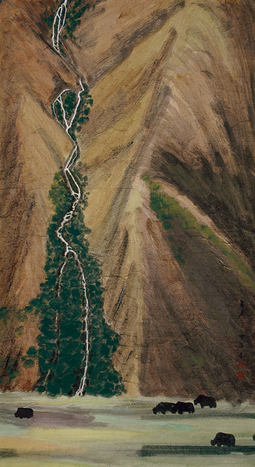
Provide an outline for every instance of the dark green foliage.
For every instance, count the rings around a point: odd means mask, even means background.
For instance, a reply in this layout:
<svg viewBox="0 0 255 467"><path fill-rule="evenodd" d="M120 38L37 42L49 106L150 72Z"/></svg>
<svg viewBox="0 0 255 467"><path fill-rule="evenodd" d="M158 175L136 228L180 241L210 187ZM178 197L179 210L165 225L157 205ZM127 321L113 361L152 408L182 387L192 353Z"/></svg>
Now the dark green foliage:
<svg viewBox="0 0 255 467"><path fill-rule="evenodd" d="M27 368L33 367L38 356L38 352L36 348L33 346L31 346L28 350L26 355L21 358L26 369Z"/></svg>
<svg viewBox="0 0 255 467"><path fill-rule="evenodd" d="M26 359L24 362L24 364L25 368L29 368L34 366L35 363L33 359Z"/></svg>
<svg viewBox="0 0 255 467"><path fill-rule="evenodd" d="M84 90L80 94L80 102L78 107L76 113L72 126L70 133L74 140L76 139L75 132L80 131L82 124L89 120L88 116L90 112L90 109L93 104L93 100L91 94L89 94L89 88L86 83L82 83ZM72 115L76 106L76 98L77 100L76 94L72 91L68 91L63 96L63 104L66 111L66 115L69 120ZM55 109L58 118L61 124L63 124L62 112L61 111L60 106L57 102L55 105Z"/></svg>
<svg viewBox="0 0 255 467"><path fill-rule="evenodd" d="M57 119L62 126L65 126L62 112L61 105L57 100L55 103L54 101L54 106L52 106L52 110L54 115L56 115Z"/></svg>
<svg viewBox="0 0 255 467"><path fill-rule="evenodd" d="M0 310L0 320L2 320L6 325L6 321L8 316L8 309L5 307L1 307Z"/></svg>
<svg viewBox="0 0 255 467"><path fill-rule="evenodd" d="M93 104L93 100L91 94L89 94L89 88L86 83L82 83L84 90L80 94L80 101L79 105L76 110L75 117L69 130L69 133L74 140L76 140L76 132L81 130L81 125L88 121L89 117L90 109ZM68 123L75 110L77 102L77 97L76 93L70 90L62 95L62 100L65 111L65 117ZM61 125L65 128L65 124L62 110L61 105L59 101L55 101L52 107L53 114L57 119Z"/></svg>
<svg viewBox="0 0 255 467"><path fill-rule="evenodd" d="M83 361L85 341L84 337L82 307L82 290L79 271L73 256L69 257L62 279L60 297L56 293L59 268L63 262L63 246L56 236L56 230L63 216L71 206L72 200L61 173L57 173L50 191L50 197L55 207L55 213L48 229L47 260L45 267L46 277L45 283L41 285L41 293L33 303L35 310L41 314L40 334L38 338L38 357L40 377L36 387L39 392L45 391L51 395L61 394L74 395L78 388L83 372L84 363ZM88 373L89 386L86 393L109 396L120 393L123 389L118 373L113 368L111 358L118 345L118 336L107 325L103 316L103 309L102 288L100 282L100 271L97 261L89 252L89 246L85 236L89 231L83 223L82 209L87 203L87 198L85 193L86 179L75 168L73 172L83 189L83 198L70 224L65 227L64 235L78 254L85 271L90 309L89 313L90 343L90 357ZM37 352L35 348L30 348L24 361L27 366L31 366Z"/></svg>
<svg viewBox="0 0 255 467"><path fill-rule="evenodd" d="M30 347L25 355L21 359L25 368L31 368L38 358L40 376L35 388L40 392L45 392L53 396L59 394L72 395L76 393L83 373L86 342L84 324L83 290L81 284L80 272L74 257L69 256L59 288L59 270L64 261L63 245L56 236L56 231L63 217L71 208L73 200L70 194L63 174L57 172L49 195L56 210L48 229L47 258L45 267L46 279L40 286L40 294L27 305L24 311L18 312L20 321L25 320L28 313L40 314L40 333L38 337L38 349ZM63 234L78 254L85 272L87 284L87 293L89 301L89 339L90 355L87 379L87 393L97 395L111 396L115 394L120 394L124 389L119 375L114 369L112 363L112 355L118 347L118 335L106 324L103 313L102 287L100 281L100 268L95 258L89 254L88 242L84 237L91 231L84 225L82 210L87 204L87 198L85 193L86 183L86 177L82 177L77 169L73 169L73 174L82 189L83 196L70 223L65 226ZM94 104L87 85L83 83L84 90L80 95L80 101L69 133L76 141L76 133L89 118L90 108ZM65 24L66 36L73 37L73 32L80 21L81 16L90 6L88 2L70 0ZM66 118L69 122L77 103L77 96L75 92L69 90L62 97ZM6 370L10 380L17 375L17 369L20 354L14 361L8 358ZM61 104L56 100L52 108L53 112L60 124L65 127ZM45 11L44 21L52 28L55 13L54 9ZM7 310L3 308L0 312L0 319L5 320L7 315ZM22 332L21 326L16 329L17 333ZM58 4L63 3L59 0Z"/></svg>
<svg viewBox="0 0 255 467"><path fill-rule="evenodd" d="M65 93L63 97L63 102L66 113L67 118L69 119L71 116L75 107L76 103L76 94L74 91L70 91L66 93Z"/></svg>
<svg viewBox="0 0 255 467"><path fill-rule="evenodd" d="M59 394L74 395L79 387L84 370L86 350L86 342L84 300L79 268L72 253L70 253L60 283L59 282L59 272L61 267L65 262L63 245L56 235L56 231L66 213L71 210L73 200L70 194L64 175L57 173L52 187L49 194L55 208L55 213L48 229L47 258L45 267L46 279L41 286L41 291L38 297L32 301L26 309L41 314L40 333L38 337L38 351L31 347L23 359L25 367L32 366L37 356L40 376L36 386L38 392L45 392L53 396ZM86 237L90 230L84 225L83 220L82 208L86 207L87 199L85 192L86 184L86 177L82 177L77 169L73 169L73 174L82 190L83 196L71 221L63 228L63 236L74 249L78 255L85 273L87 294L89 302L89 342L90 354L87 378L87 393L109 396L121 393L124 389L119 375L114 369L112 363L112 355L118 345L118 335L109 328L104 319L103 310L102 288L100 282L100 271L97 261L89 252L89 246ZM65 127L65 120L69 122L75 110L75 118L68 132L76 142L76 133L89 118L90 108L94 104L87 85L83 83L84 90L79 94L80 102L76 109L78 95L72 91L65 92L62 96L62 102L65 110L65 119L63 113L62 107L59 101L55 101L52 107L53 113L60 124ZM69 0L65 26L65 36L73 37L73 32L78 24L83 13L90 7L89 3L78 0ZM45 19L46 23L52 26L55 12L47 12ZM75 157L80 157L78 148Z"/></svg>
<svg viewBox="0 0 255 467"><path fill-rule="evenodd" d="M55 12L53 9L47 9L44 13L43 20L47 25L49 29L51 29L53 24Z"/></svg>
<svg viewBox="0 0 255 467"><path fill-rule="evenodd" d="M16 378L19 372L18 369L18 365L20 358L20 354L15 355L17 356L13 356L9 355L4 363L4 367L2 368L2 372L1 379L2 377L2 382L5 380L9 381L9 382L15 378Z"/></svg>
<svg viewBox="0 0 255 467"><path fill-rule="evenodd" d="M51 7L47 6L45 10L43 16L43 21L45 22L49 29L51 29L53 25L54 17L58 7L59 7L63 0L55 0L55 5Z"/></svg>
<svg viewBox="0 0 255 467"><path fill-rule="evenodd" d="M24 321L28 318L27 313L22 310L17 310L13 307L8 308L4 307L0 307L0 321L1 337L6 336L10 339L14 339L18 337L22 336L24 328L23 325L16 326L19 321ZM9 388L10 382L15 378L16 378L19 372L18 368L20 359L20 352L14 356L10 352L10 354L4 357L0 358L0 383L4 389Z"/></svg>
<svg viewBox="0 0 255 467"><path fill-rule="evenodd" d="M80 24L82 15L92 7L95 8L95 4L90 0L68 0L68 7L64 29L65 31L63 35L64 38L68 38L75 39L73 34L78 25ZM62 2L62 0L57 2L56 6L51 8L47 8L44 13L43 20L47 25L51 29L52 28L55 14L58 7Z"/></svg>
<svg viewBox="0 0 255 467"><path fill-rule="evenodd" d="M112 331L106 323L103 314L103 303L102 294L103 292L100 281L100 270L96 259L88 253L88 243L83 241L87 230L82 221L82 214L80 210L75 218L72 224L66 228L66 239L71 242L74 248L79 255L85 269L90 307L90 314L89 325L91 337L90 346L90 354L88 375L89 383L87 394L100 394L105 396L109 396L121 393L124 389L120 382L120 377L113 367L111 358L117 348L119 340L118 335Z"/></svg>
<svg viewBox="0 0 255 467"><path fill-rule="evenodd" d="M73 257L70 257L65 269L63 277L60 297L50 301L51 308L55 311L43 319L41 329L42 333L39 339L39 362L41 373L41 377L38 385L52 395L58 394L73 395L78 388L79 381L82 374L82 361L83 353L81 336L82 330L82 309L81 290L77 268ZM47 330L49 325L50 332Z"/></svg>
<svg viewBox="0 0 255 467"><path fill-rule="evenodd" d="M90 9L91 6L89 2L85 0L81 1L82 0L70 0L68 3L68 10L66 18L65 31L64 38L68 37L70 38L74 38L73 34L76 28L80 23L80 19L85 12L85 11Z"/></svg>
<svg viewBox="0 0 255 467"><path fill-rule="evenodd" d="M118 337L107 325L104 319L100 319L102 312L97 303L95 303L92 307L91 321L90 319L92 333L91 350L88 375L89 379L89 385L87 391L88 394L96 395L97 394L108 397L112 396L114 394L119 394L124 391L124 387L120 383L120 378L118 373L113 369L111 360L112 354L116 351L119 341Z"/></svg>
<svg viewBox="0 0 255 467"><path fill-rule="evenodd" d="M9 388L11 381L17 377L19 373L18 368L20 357L20 353L19 353L15 355L11 354L11 350L10 353L6 356L8 357L1 357L0 360L0 383L4 389L9 389Z"/></svg>
<svg viewBox="0 0 255 467"><path fill-rule="evenodd" d="M37 355L37 349L33 346L32 346L28 349L27 354L28 356L32 358L35 358Z"/></svg>
<svg viewBox="0 0 255 467"><path fill-rule="evenodd" d="M18 369L18 364L19 358L13 358L9 360L7 369L8 373L8 375L10 379L11 380L17 377L19 372Z"/></svg>

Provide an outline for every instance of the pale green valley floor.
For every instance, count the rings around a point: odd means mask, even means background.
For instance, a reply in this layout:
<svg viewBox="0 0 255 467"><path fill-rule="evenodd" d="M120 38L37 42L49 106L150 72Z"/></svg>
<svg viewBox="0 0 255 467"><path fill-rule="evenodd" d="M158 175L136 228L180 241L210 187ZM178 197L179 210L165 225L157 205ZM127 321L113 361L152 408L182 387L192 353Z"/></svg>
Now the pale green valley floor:
<svg viewBox="0 0 255 467"><path fill-rule="evenodd" d="M34 394L5 393L0 395L0 466L35 467L52 466L56 467L91 466L142 466L147 467L159 465L170 466L255 466L255 453L248 455L236 452L219 455L162 454L154 456L141 457L141 450L144 445L199 446L210 446L210 440L219 431L234 433L238 446L255 446L252 436L255 432L255 405L247 403L235 407L225 402L218 403L218 409L197 409L194 415L153 415L151 408L163 398L143 398L136 400L121 398L106 399L89 397L68 399L63 397L52 399ZM18 406L33 407L35 414L32 420L16 419L13 414Z"/></svg>

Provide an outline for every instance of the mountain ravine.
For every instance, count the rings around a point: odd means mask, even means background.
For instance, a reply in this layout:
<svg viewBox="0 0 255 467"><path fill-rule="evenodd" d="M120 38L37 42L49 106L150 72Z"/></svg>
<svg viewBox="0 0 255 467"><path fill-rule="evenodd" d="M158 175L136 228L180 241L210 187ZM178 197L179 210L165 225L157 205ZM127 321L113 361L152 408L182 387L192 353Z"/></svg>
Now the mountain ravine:
<svg viewBox="0 0 255 467"><path fill-rule="evenodd" d="M26 369L22 359L30 346L37 346L40 312L27 315L25 308L38 294L45 275L47 230L53 213L49 193L55 175L62 167L72 149L70 139L53 118L51 104L65 87L79 90L79 76L86 78L94 101L89 119L79 133L80 173L88 178L88 205L84 210L84 219L91 232L88 236L91 251L101 264L104 293L104 311L106 322L119 336L119 345L113 357L114 368L120 373L127 393L131 395L193 396L205 392L232 400L253 398L255 386L255 270L254 251L255 180L254 135L255 111L254 29L255 7L253 0L95 0L82 16L73 36L62 39L65 61L52 48L51 30L43 18L57 9L59 2L52 0L43 1L0 2L1 28L1 96L3 112L0 117L1 132L0 271L0 356L1 364L0 381L2 390L32 390L38 376L38 365Z"/></svg>

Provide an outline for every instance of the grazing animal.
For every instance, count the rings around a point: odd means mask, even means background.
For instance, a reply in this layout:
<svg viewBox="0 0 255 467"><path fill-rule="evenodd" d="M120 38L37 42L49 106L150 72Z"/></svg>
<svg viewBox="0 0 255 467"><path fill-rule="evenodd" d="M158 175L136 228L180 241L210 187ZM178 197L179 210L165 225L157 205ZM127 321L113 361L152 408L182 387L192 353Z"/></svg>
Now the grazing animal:
<svg viewBox="0 0 255 467"><path fill-rule="evenodd" d="M208 396L203 395L199 395L194 401L194 403L195 405L200 404L201 408L208 406L211 408L216 408L217 405L216 402L215 398Z"/></svg>
<svg viewBox="0 0 255 467"><path fill-rule="evenodd" d="M195 409L193 404L188 402L184 402L178 401L176 404L176 411L178 411L178 414L181 414L185 412L192 413L194 413Z"/></svg>
<svg viewBox="0 0 255 467"><path fill-rule="evenodd" d="M14 413L15 417L24 418L32 418L33 416L33 409L29 408L18 408L15 414Z"/></svg>
<svg viewBox="0 0 255 467"><path fill-rule="evenodd" d="M211 445L213 446L217 445L218 447L223 446L228 446L230 447L235 446L235 437L231 434L224 433L220 432L218 432L213 440L211 440Z"/></svg>
<svg viewBox="0 0 255 467"><path fill-rule="evenodd" d="M157 414L158 412L162 412L160 413L164 414L168 411L172 413L176 413L176 405L175 403L165 402L161 402L151 410L154 412L152 413Z"/></svg>

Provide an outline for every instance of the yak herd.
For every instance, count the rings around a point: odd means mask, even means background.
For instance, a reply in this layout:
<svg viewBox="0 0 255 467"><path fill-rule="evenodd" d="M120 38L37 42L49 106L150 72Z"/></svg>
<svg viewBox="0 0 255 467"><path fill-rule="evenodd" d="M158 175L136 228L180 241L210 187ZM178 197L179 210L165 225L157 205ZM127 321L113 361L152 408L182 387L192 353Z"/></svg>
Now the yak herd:
<svg viewBox="0 0 255 467"><path fill-rule="evenodd" d="M189 402L184 402L178 401L177 403L167 402L161 402L152 409L154 414L160 413L164 414L167 412L182 414L186 412L189 413L194 413L195 411L194 405L200 404L200 408L208 407L212 408L216 408L217 404L215 398L208 396L200 395L194 400L194 404ZM211 441L211 445L220 447L222 446L235 447L235 438L233 434L218 432L215 436ZM255 435L253 435L253 440L255 440Z"/></svg>
<svg viewBox="0 0 255 467"><path fill-rule="evenodd" d="M154 414L160 413L165 414L166 412L170 412L174 414L178 413L180 415L186 412L189 413L194 413L195 411L194 405L198 405L199 404L201 408L208 407L213 408L217 408L216 400L212 397L207 396L203 395L199 395L194 401L194 404L189 402L184 402L178 401L177 403L169 402L161 402L155 406L152 410ZM211 441L211 445L220 447L222 446L235 447L235 438L233 434L218 432L215 436ZM34 413L32 408L18 408L14 416L20 418L32 418ZM255 440L255 435L253 435L253 440Z"/></svg>

